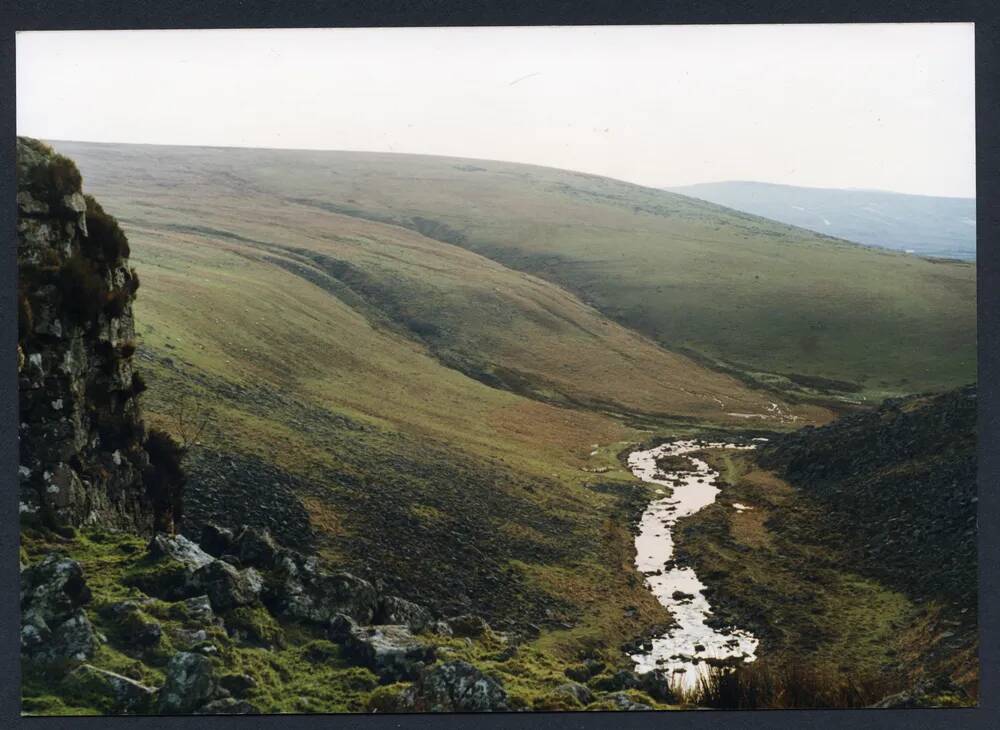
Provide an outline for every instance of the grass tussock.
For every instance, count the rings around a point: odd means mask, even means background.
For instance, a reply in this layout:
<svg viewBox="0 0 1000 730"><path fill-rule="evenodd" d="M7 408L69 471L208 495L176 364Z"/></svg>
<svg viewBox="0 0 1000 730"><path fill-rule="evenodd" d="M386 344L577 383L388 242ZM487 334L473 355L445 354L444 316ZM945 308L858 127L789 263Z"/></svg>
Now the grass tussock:
<svg viewBox="0 0 1000 730"><path fill-rule="evenodd" d="M885 697L901 690L902 680L891 675L879 673L848 675L825 671L804 663L795 662L779 666L771 665L763 661L756 661L733 669L712 667L703 675L696 688L684 698L687 703L709 708L737 710L770 709L861 708L871 706Z"/></svg>

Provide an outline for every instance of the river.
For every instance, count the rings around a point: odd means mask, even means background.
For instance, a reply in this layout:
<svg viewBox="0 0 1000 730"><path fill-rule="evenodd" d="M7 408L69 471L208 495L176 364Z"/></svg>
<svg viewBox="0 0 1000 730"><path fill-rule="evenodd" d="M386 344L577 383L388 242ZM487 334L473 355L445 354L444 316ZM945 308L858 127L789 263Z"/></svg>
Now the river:
<svg viewBox="0 0 1000 730"><path fill-rule="evenodd" d="M673 615L676 625L664 634L652 638L642 651L631 655L638 673L661 669L667 672L673 683L687 689L693 688L702 672L709 664L704 660L751 661L755 660L758 641L751 633L734 627L715 630L705 622L713 610L702 592L705 587L692 568L675 566L672 529L678 519L695 513L714 502L720 490L716 485L719 474L704 461L688 454L706 449L754 449L754 445L741 445L693 440L677 440L646 450L633 451L628 458L628 465L633 474L644 482L661 486L655 491L666 496L651 501L642 516L639 533L635 539L637 569L644 575L648 588ZM659 458L682 457L674 472L661 470L656 463ZM742 511L753 507L734 504L732 508Z"/></svg>

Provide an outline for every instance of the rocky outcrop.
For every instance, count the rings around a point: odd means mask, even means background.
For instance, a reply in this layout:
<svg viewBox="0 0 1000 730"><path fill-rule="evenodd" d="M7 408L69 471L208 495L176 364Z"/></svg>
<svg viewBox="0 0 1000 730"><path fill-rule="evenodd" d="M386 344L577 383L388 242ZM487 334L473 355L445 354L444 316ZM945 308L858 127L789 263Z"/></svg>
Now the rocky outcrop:
<svg viewBox="0 0 1000 730"><path fill-rule="evenodd" d="M52 554L21 572L21 650L24 657L33 661L47 662L82 661L94 656L99 644L99 640L83 608L90 600L91 594L78 563L59 554Z"/></svg>
<svg viewBox="0 0 1000 730"><path fill-rule="evenodd" d="M404 706L415 712L504 712L510 710L506 691L501 683L464 661L451 661L423 670L415 683L403 693Z"/></svg>
<svg viewBox="0 0 1000 730"><path fill-rule="evenodd" d="M171 658L165 670L165 682L159 693L158 713L163 714L188 714L194 712L214 699L220 699L227 694L218 683L214 667L208 658L199 654L187 652L180 652Z"/></svg>
<svg viewBox="0 0 1000 730"><path fill-rule="evenodd" d="M147 438L137 398L146 385L133 367L135 344L132 302L139 284L138 275L128 264L129 243L114 219L82 191L80 175L74 163L36 140L17 138L17 234L19 329L18 339L19 423L19 494L22 517L37 518L50 527L93 524L150 534L156 526L171 530L179 507L179 485L169 484L178 494L149 493L145 478L155 467L145 446Z"/></svg>
<svg viewBox="0 0 1000 730"><path fill-rule="evenodd" d="M344 647L347 654L359 663L371 669L381 678L387 681L395 681L416 678L422 668L435 660L435 647L413 635L406 626L398 625L355 626L349 628L344 641Z"/></svg>

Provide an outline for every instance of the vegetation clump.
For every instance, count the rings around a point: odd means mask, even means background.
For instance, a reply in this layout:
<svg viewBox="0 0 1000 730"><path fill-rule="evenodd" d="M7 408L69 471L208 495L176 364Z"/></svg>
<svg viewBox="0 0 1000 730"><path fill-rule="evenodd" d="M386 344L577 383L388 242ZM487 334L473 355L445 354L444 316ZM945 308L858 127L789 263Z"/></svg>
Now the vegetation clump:
<svg viewBox="0 0 1000 730"><path fill-rule="evenodd" d="M99 258L110 265L129 257L130 249L128 241L115 218L106 212L100 204L90 195L85 195L87 234L84 245L88 254Z"/></svg>
<svg viewBox="0 0 1000 730"><path fill-rule="evenodd" d="M182 465L186 450L167 432L161 429L150 429L145 444L150 463L144 474L144 481L148 495L153 503L154 517L154 526L157 531L172 533L176 524L183 518L183 488L186 482L186 475Z"/></svg>

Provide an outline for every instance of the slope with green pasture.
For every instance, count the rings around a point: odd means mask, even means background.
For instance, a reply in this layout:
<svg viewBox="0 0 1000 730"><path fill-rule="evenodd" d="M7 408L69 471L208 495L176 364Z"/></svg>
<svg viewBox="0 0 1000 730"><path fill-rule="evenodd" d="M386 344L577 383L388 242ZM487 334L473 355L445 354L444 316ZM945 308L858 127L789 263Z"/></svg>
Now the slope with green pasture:
<svg viewBox="0 0 1000 730"><path fill-rule="evenodd" d="M975 375L975 267L968 263L931 261L892 252L873 250L672 193L591 175L518 164L399 154L170 147L61 143L101 185L112 169L127 176L117 184L167 192L210 181L223 194L261 193L299 206L395 223L489 256L506 265L560 284L608 316L675 351L689 350L743 377L809 396L837 395L852 400L951 387L970 381Z"/></svg>

